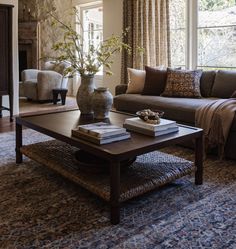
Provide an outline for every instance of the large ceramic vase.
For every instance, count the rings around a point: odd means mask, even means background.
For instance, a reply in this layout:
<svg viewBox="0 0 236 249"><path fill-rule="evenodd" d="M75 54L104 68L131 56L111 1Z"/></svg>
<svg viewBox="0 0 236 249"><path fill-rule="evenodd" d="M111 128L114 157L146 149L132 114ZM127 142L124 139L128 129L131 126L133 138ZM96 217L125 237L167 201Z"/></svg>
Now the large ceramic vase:
<svg viewBox="0 0 236 249"><path fill-rule="evenodd" d="M111 93L109 92L108 88L104 87L100 87L96 89L95 89L93 94L92 101L92 106L94 114L94 118L100 120L104 119L109 118L109 112L112 106L113 102L113 97Z"/></svg>
<svg viewBox="0 0 236 249"><path fill-rule="evenodd" d="M94 76L85 76L81 77L81 83L78 89L76 97L77 103L80 110L81 114L85 115L89 115L93 113L92 104L92 97L95 87L94 80Z"/></svg>

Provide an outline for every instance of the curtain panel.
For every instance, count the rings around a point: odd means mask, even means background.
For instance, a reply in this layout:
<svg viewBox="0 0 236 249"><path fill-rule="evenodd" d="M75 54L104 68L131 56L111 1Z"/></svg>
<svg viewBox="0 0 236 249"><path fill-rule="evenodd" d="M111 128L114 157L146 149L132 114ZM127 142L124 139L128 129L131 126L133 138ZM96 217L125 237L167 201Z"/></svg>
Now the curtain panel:
<svg viewBox="0 0 236 249"><path fill-rule="evenodd" d="M124 51L122 55L122 73L121 77L123 82L121 83L127 83L127 67L131 67L139 69L143 69L145 65L152 66L156 66L160 65L169 66L170 62L170 37L169 14L169 0L123 0L123 29L129 28L128 34L125 38L125 42L129 44L133 48L130 56ZM141 55L137 52L135 48L139 46L144 48L144 53Z"/></svg>

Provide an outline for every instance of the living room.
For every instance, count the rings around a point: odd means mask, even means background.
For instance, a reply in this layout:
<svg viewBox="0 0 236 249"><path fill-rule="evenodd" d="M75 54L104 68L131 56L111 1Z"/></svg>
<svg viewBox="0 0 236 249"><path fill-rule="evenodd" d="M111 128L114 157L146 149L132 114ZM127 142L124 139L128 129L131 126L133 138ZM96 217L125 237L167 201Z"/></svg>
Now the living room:
<svg viewBox="0 0 236 249"><path fill-rule="evenodd" d="M236 4L235 0L135 0L107 0L99 1L85 0L55 1L0 0L2 26L8 25L1 34L8 34L8 40L1 40L1 55L10 57L0 61L4 69L0 75L11 85L1 89L0 147L1 165L0 169L1 183L0 248L236 248L235 230L236 178L236 48L235 44ZM99 123L120 130L89 135ZM55 63L46 68L46 60L69 63L62 72L57 71ZM83 39L83 52L66 39L71 35L75 40ZM106 108L101 111L101 99L97 98L101 91L106 98ZM34 79L26 79L34 70L39 75ZM82 84L92 86L92 91L81 89ZM40 90L40 76L47 86ZM63 104L63 88L67 93ZM53 99L54 89L58 95ZM87 56L90 52L96 59ZM56 85L56 77L61 84ZM77 49L77 53L69 53ZM5 53L8 48L11 52Z"/></svg>

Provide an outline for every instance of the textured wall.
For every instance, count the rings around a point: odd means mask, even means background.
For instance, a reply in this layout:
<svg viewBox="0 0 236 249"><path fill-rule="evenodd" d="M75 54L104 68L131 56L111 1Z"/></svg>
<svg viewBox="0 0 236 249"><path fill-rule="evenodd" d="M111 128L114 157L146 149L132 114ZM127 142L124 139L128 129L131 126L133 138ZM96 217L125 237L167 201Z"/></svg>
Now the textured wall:
<svg viewBox="0 0 236 249"><path fill-rule="evenodd" d="M62 39L62 33L55 27L51 28L52 18L47 12L54 11L55 16L59 17L62 22L71 22L72 16L69 14L71 13L72 1L70 0L64 1L66 0L19 0L19 21L23 21L36 20L40 22L41 36L40 42L41 44L41 57L53 55L52 47L53 43ZM30 9L30 14L29 12Z"/></svg>

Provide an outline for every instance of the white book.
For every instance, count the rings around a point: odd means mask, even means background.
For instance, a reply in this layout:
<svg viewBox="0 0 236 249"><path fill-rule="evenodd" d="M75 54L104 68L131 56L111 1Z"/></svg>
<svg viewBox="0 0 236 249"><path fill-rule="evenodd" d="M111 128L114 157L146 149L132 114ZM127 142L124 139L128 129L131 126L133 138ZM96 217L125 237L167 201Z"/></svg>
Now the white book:
<svg viewBox="0 0 236 249"><path fill-rule="evenodd" d="M164 130L153 131L143 128L127 124L124 124L124 126L127 130L139 133L150 136L155 137L165 135L171 133L177 132L179 129L179 127L178 126L172 127L170 127Z"/></svg>
<svg viewBox="0 0 236 249"><path fill-rule="evenodd" d="M126 129L122 127L103 122L97 122L99 123L95 123L84 125L79 125L78 128L79 130L90 134L91 135L99 138L103 138L108 137L112 135L118 135L123 133L126 132Z"/></svg>
<svg viewBox="0 0 236 249"><path fill-rule="evenodd" d="M77 138L85 140L99 145L111 143L113 142L125 140L130 138L130 134L129 132L125 132L121 134L117 135L111 135L107 137L103 138L101 138L94 136L89 133L81 131L81 130L76 129L72 129L72 136L77 137Z"/></svg>
<svg viewBox="0 0 236 249"><path fill-rule="evenodd" d="M138 127L149 130L154 131L160 131L165 130L169 128L173 128L177 126L176 123L176 121L165 119L160 118L160 123L158 124L151 124L146 122L142 120L138 117L134 117L136 118L129 118L125 120L124 124L126 124Z"/></svg>

